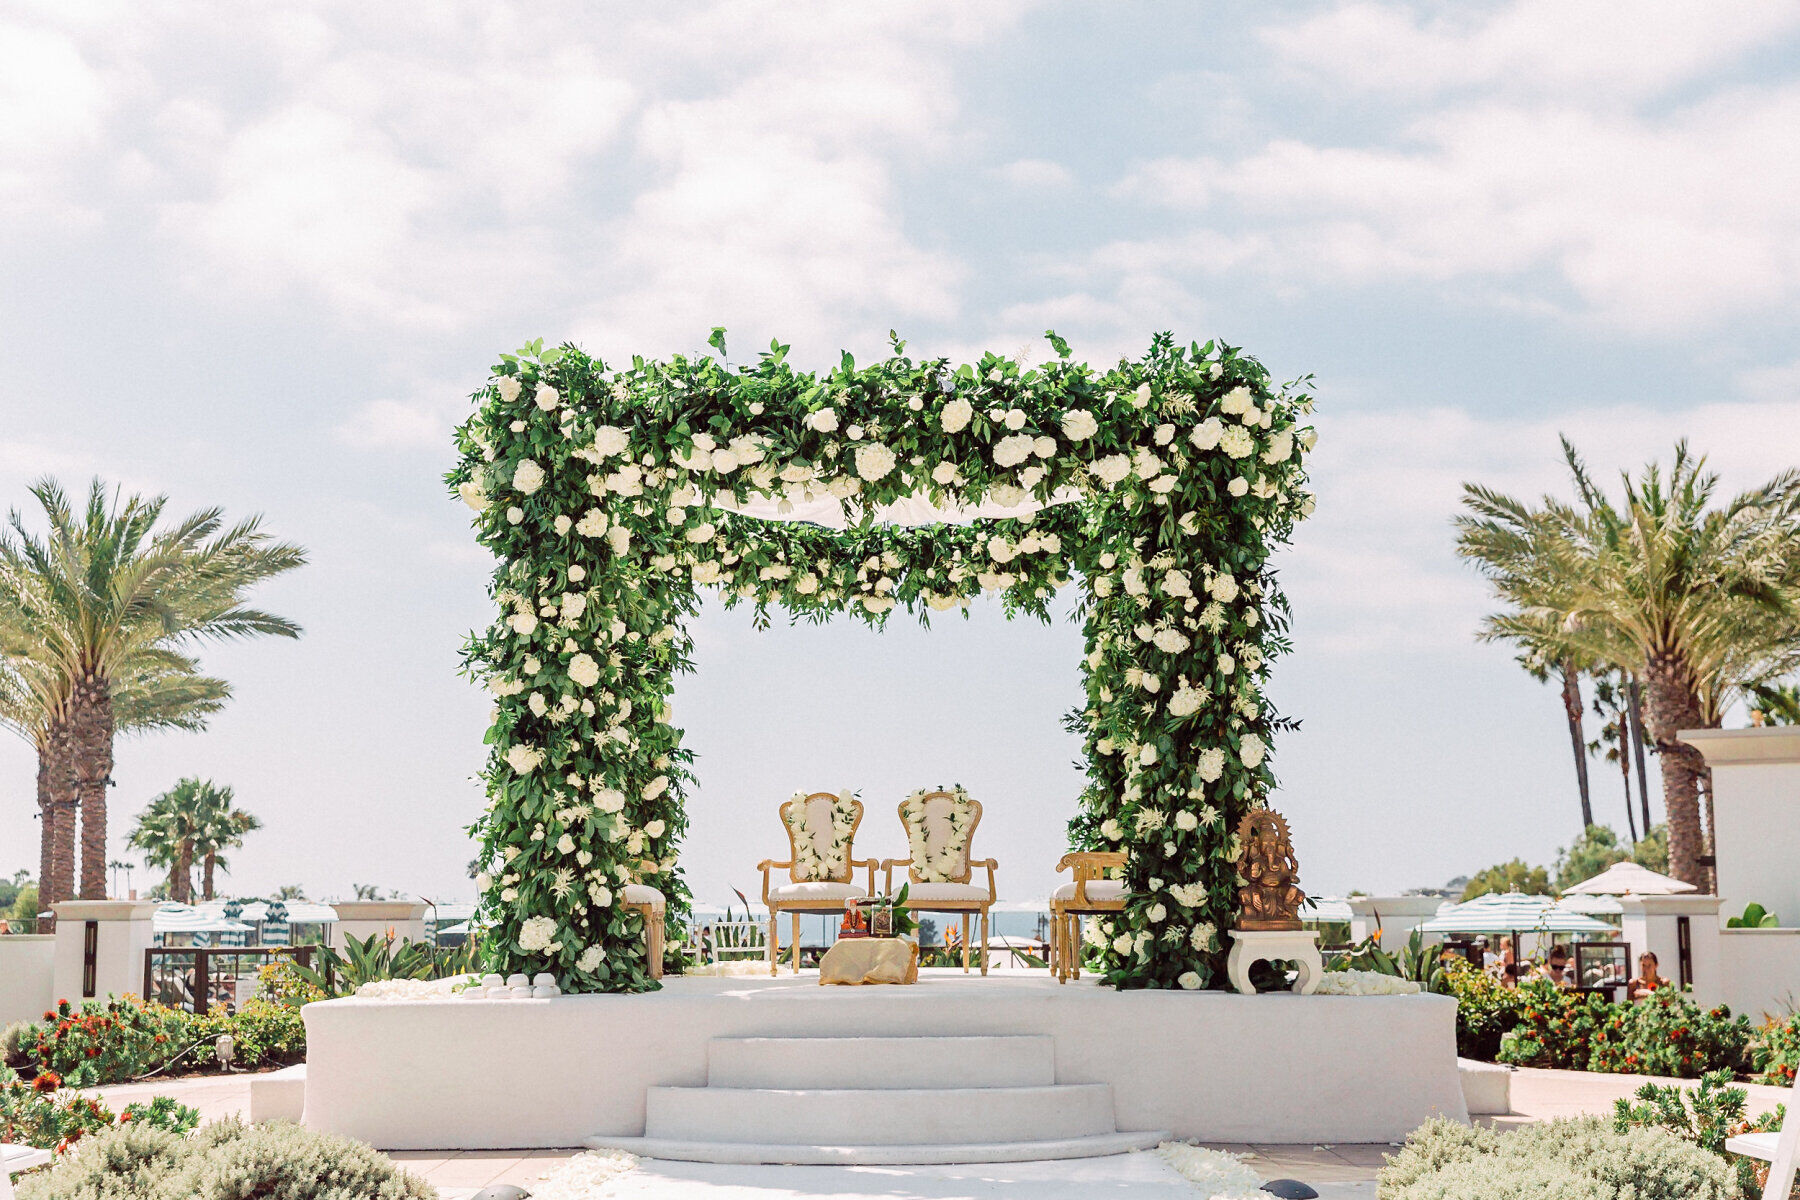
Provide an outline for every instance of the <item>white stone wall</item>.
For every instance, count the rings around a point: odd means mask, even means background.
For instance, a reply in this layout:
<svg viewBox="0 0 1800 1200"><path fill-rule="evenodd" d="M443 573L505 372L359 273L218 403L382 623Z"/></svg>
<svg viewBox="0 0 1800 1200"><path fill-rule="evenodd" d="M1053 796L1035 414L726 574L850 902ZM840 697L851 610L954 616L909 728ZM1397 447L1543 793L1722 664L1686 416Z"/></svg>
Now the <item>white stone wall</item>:
<svg viewBox="0 0 1800 1200"><path fill-rule="evenodd" d="M54 988L54 963L55 937L50 935L0 935L0 1028L20 1020L39 1019L56 999Z"/></svg>
<svg viewBox="0 0 1800 1200"><path fill-rule="evenodd" d="M1800 1009L1800 927L1761 930L1726 929L1720 932L1720 952L1723 980L1723 999L1735 1013L1747 1015L1756 1023L1766 1016L1784 1016Z"/></svg>
<svg viewBox="0 0 1800 1200"><path fill-rule="evenodd" d="M1779 916L1784 925L1800 927L1800 814L1800 726L1751 729L1682 731L1681 738L1701 749L1713 771L1718 890L1725 917L1739 915L1753 901Z"/></svg>

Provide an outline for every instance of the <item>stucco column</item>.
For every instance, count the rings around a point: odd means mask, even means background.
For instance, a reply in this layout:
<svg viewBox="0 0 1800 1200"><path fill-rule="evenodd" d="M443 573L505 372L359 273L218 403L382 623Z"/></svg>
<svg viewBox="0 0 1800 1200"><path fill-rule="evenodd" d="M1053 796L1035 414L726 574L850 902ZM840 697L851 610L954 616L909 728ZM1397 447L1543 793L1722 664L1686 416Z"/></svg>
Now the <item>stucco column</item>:
<svg viewBox="0 0 1800 1200"><path fill-rule="evenodd" d="M1753 901L1778 916L1783 926L1800 926L1800 871L1795 871L1792 834L1800 817L1800 725L1734 730L1685 730L1679 738L1699 748L1712 772L1718 890L1725 916L1737 916Z"/></svg>
<svg viewBox="0 0 1800 1200"><path fill-rule="evenodd" d="M341 951L348 936L365 939L371 936L385 937L391 933L397 945L405 941L420 941L425 939L425 917L429 906L422 902L406 901L351 901L331 903L338 916L338 921L327 929L327 943Z"/></svg>
<svg viewBox="0 0 1800 1200"><path fill-rule="evenodd" d="M1631 969L1635 977L1638 957L1647 950L1657 954L1659 975L1678 984L1684 982L1681 950L1684 921L1688 951L1685 983L1691 986L1695 1002L1708 1007L1724 1000L1720 940L1720 897L1701 894L1684 894L1668 896L1621 896L1622 939L1630 945Z"/></svg>
<svg viewBox="0 0 1800 1200"><path fill-rule="evenodd" d="M152 917L159 903L151 901L102 900L70 900L55 904L56 922L53 974L55 998L75 1002L128 993L137 994L143 990L145 952L153 943Z"/></svg>
<svg viewBox="0 0 1800 1200"><path fill-rule="evenodd" d="M1358 943L1380 930L1380 946L1391 954L1405 947L1413 930L1432 917L1445 902L1440 896L1389 896L1385 897L1352 897L1348 901L1352 911L1351 940ZM1442 940L1436 935L1428 935L1427 941Z"/></svg>

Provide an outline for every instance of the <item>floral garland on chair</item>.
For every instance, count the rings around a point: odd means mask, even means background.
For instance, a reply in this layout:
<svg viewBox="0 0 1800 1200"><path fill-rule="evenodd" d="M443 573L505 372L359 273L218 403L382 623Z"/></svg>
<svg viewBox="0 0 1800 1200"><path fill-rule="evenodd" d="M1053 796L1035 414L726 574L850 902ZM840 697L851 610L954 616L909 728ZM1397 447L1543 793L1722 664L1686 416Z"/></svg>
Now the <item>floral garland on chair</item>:
<svg viewBox="0 0 1800 1200"><path fill-rule="evenodd" d="M967 856L973 821L973 800L960 784L951 789L937 788L919 789L908 796L904 810L913 870L920 882L951 882L960 876ZM932 854L928 840L925 816L919 801L931 794L944 794L950 801L949 830L940 853Z"/></svg>
<svg viewBox="0 0 1800 1200"><path fill-rule="evenodd" d="M857 824L856 800L852 792L847 789L839 792L832 805L831 844L823 854L818 848L818 839L806 821L806 802L810 794L803 791L794 792L784 815L794 849L794 866L796 878L801 881L832 881L847 877L850 839Z"/></svg>

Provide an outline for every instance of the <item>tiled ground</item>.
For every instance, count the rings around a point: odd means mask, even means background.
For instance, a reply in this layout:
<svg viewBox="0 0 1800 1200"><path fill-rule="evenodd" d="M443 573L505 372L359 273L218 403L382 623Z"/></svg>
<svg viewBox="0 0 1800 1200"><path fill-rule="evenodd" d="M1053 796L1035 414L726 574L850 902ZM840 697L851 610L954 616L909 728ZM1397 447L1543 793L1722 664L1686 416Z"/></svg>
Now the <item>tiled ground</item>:
<svg viewBox="0 0 1800 1200"><path fill-rule="evenodd" d="M881 1196L891 1200L926 1200L954 1196L1046 1198L1080 1190L1130 1190L1133 1196L1152 1197L1169 1181L1160 1162L1140 1155L1071 1164L1021 1164L1009 1167L892 1169L711 1167L651 1162L635 1175L615 1182L609 1194L641 1200L703 1195L709 1200L782 1200L797 1196ZM1215 1148L1255 1155L1249 1164L1265 1178L1292 1177L1320 1186L1325 1197L1373 1196L1373 1179L1391 1145L1297 1145L1219 1144ZM495 1182L528 1187L556 1162L579 1152L570 1150L400 1152L391 1156L439 1188L443 1200L463 1200ZM1614 1099L1632 1094L1645 1078L1529 1069L1516 1072L1512 1081L1513 1115L1482 1120L1502 1129L1558 1116L1611 1112ZM200 1109L205 1120L248 1111L247 1077L181 1079L98 1089L113 1106L159 1094L171 1095ZM1750 1086L1752 1113L1767 1111L1787 1099L1787 1089Z"/></svg>

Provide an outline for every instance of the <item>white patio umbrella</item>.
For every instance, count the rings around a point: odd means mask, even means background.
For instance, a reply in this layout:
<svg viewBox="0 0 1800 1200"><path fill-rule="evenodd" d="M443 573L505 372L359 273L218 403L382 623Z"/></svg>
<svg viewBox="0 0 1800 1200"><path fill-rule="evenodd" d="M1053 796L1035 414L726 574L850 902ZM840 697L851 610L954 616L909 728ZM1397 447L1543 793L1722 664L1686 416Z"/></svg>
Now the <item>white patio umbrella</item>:
<svg viewBox="0 0 1800 1200"><path fill-rule="evenodd" d="M1623 909L1618 899L1611 895L1566 894L1559 900L1559 907L1568 911L1593 916L1621 916Z"/></svg>
<svg viewBox="0 0 1800 1200"><path fill-rule="evenodd" d="M1485 895L1445 909L1417 928L1427 933L1471 933L1504 934L1535 931L1579 933L1611 933L1614 927L1592 917L1571 911L1560 906L1553 897L1515 893Z"/></svg>
<svg viewBox="0 0 1800 1200"><path fill-rule="evenodd" d="M1353 919L1354 914L1347 900L1335 898L1316 898L1308 899L1306 904L1302 905L1297 914L1298 919L1304 923L1348 923Z"/></svg>
<svg viewBox="0 0 1800 1200"><path fill-rule="evenodd" d="M1613 865L1594 877L1565 889L1565 893L1592 895L1669 895L1697 891L1695 886L1675 878L1655 872L1632 861L1623 861Z"/></svg>

